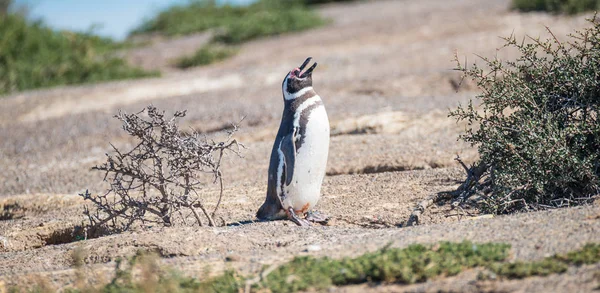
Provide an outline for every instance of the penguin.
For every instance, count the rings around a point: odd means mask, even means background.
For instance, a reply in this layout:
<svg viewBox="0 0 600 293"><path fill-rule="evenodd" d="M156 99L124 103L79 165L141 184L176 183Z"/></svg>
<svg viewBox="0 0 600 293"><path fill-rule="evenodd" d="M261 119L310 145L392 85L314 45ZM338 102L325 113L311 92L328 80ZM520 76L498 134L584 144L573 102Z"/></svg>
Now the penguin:
<svg viewBox="0 0 600 293"><path fill-rule="evenodd" d="M281 122L272 148L268 173L268 179L266 199L256 215L259 220L272 220L288 218L300 226L311 226L309 221L318 222L326 222L326 216L311 212L320 198L321 187L325 174L329 148L330 131L329 120L323 102L312 86L312 71L318 66L316 62L303 72L312 59L308 57L301 66L293 69L285 77L282 83L282 87L284 106Z"/></svg>

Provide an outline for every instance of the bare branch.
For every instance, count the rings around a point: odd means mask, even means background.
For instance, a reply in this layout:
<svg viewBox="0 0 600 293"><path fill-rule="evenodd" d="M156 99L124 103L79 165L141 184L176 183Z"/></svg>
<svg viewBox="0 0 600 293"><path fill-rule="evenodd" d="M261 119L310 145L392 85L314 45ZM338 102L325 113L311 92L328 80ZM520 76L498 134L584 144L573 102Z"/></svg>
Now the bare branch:
<svg viewBox="0 0 600 293"><path fill-rule="evenodd" d="M185 213L181 209L189 209L199 227L203 225L201 217L195 208L200 208L211 227L216 225L213 219L222 201L224 190L221 167L221 163L226 150L239 155L240 145L233 137L239 125L233 125L225 140L220 142L210 141L195 131L189 134L181 133L178 128L177 119L185 117L186 111L178 111L170 118L165 117L165 112L149 106L139 113L129 114L120 111L115 117L123 123L123 130L137 141L135 146L125 153L112 144L113 154L107 154L107 160L104 164L91 168L105 173L104 180L109 182L110 186L106 194L92 196L88 191L79 195L92 203L96 210L85 208L84 213L88 218L91 226L106 226L110 231L117 232L126 230L136 223L154 223L170 226L179 223L187 224ZM213 183L219 183L219 198L212 213L208 213L200 198L200 189L203 184L200 178L207 173L214 177Z"/></svg>

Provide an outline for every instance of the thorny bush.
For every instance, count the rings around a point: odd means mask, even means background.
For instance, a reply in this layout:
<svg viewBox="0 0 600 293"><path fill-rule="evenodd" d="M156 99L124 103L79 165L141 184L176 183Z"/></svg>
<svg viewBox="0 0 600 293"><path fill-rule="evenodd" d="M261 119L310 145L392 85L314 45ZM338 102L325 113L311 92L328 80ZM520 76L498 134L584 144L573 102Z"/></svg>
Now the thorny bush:
<svg viewBox="0 0 600 293"><path fill-rule="evenodd" d="M570 35L567 42L560 42L548 28L551 38L545 40L530 38L519 41L513 35L507 38L505 47L516 48L521 56L515 61L482 58L487 67L474 66L467 68L458 62L458 70L462 71L465 77L474 80L482 92L476 99L481 106L476 107L472 101L449 114L459 121L464 120L469 123L462 140L477 146L480 157L479 162L467 170L468 178L460 189L454 203L459 204L476 194L480 201L480 207L484 212L505 213L561 207L589 203L600 194L600 122L598 118L600 107L600 24L595 16L589 21L592 26Z"/></svg>
<svg viewBox="0 0 600 293"><path fill-rule="evenodd" d="M179 223L187 224L187 219L191 218L201 227L205 221L211 226L215 226L214 217L223 197L223 180L221 170L221 162L226 150L239 155L239 144L231 137L237 129L235 125L228 133L227 140L220 142L210 141L199 133L185 134L178 129L177 120L185 116L185 111L177 111L172 118L167 119L164 112L150 106L140 112L132 114L120 112L115 117L123 123L123 130L135 139L134 147L128 151L122 151L112 145L114 152L107 155L107 162L91 169L105 172L105 180L111 184L105 195L92 195L87 191L79 196L93 203L93 210L85 208L84 212L90 222L90 227L101 231L120 232L128 229L134 224L145 224L156 223L166 226L170 226ZM204 184L200 179L204 173L211 175L214 183L219 183L220 191L218 201L212 211L207 210L199 191Z"/></svg>

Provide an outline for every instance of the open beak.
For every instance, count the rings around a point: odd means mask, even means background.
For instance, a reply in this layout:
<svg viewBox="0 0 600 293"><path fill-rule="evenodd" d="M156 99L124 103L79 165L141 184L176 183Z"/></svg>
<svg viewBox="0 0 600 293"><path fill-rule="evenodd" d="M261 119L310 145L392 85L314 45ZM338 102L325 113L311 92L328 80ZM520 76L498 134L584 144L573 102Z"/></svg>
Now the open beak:
<svg viewBox="0 0 600 293"><path fill-rule="evenodd" d="M313 70L316 68L317 64L316 61L312 66L302 73L298 74L300 78L304 78L310 76L311 76ZM312 57L308 57L300 67L299 68L301 73L303 71L305 67L309 64L312 59Z"/></svg>
<svg viewBox="0 0 600 293"><path fill-rule="evenodd" d="M312 57L308 57L299 68L301 72L303 70L304 70L305 67L309 64L312 59Z"/></svg>

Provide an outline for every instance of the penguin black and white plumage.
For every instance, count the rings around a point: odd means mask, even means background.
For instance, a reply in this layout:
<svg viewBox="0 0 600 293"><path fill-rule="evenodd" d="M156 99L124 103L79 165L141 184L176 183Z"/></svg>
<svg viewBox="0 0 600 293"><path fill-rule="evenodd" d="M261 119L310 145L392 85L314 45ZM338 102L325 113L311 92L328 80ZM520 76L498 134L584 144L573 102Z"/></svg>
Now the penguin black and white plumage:
<svg viewBox="0 0 600 293"><path fill-rule="evenodd" d="M320 197L321 186L325 175L329 147L330 129L328 117L323 102L312 86L312 73L318 63L315 63L303 73L312 58L308 57L301 66L290 71L283 80L282 87L284 102L284 108L281 123L272 149L268 174L268 183L266 199L264 203L257 212L257 218L264 220L270 220L288 218L301 226L311 225L304 217L317 203Z"/></svg>

